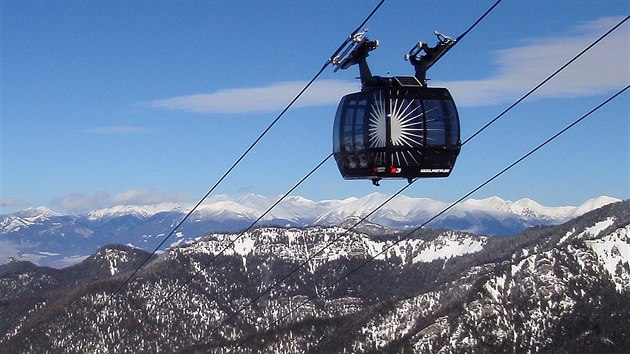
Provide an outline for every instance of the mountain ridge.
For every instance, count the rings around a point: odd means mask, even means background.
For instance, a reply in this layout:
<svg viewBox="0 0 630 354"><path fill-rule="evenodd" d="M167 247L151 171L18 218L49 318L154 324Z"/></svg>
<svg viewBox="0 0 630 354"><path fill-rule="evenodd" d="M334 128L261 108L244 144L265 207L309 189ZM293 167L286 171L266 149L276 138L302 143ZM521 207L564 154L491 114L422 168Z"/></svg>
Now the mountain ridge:
<svg viewBox="0 0 630 354"><path fill-rule="evenodd" d="M599 197L589 199L578 206L568 206L552 207L544 206L529 198L523 198L514 202L495 196L482 199L475 199L471 198L464 201L459 205L478 207L483 209L504 211L514 214L521 214L528 209L554 219L560 219L579 216L589 211L611 203L620 201L620 199L603 195ZM38 217L61 216L86 216L93 220L122 215L132 215L142 217L150 217L162 212L176 212L189 213L193 206L188 207L175 203L160 203L141 205L117 205L73 215L56 212L45 206L29 208L10 214L0 215L5 217L10 215ZM245 194L238 196L221 195L210 197L206 202L199 206L195 212L214 212L218 210L229 210L234 211L245 210L257 213L261 213L275 202L274 197L268 197L257 194ZM360 205L359 211L366 213L371 211L390 196L378 192L374 192L363 197L351 197L344 199L315 201L299 196L288 196L279 206L300 204L304 208L348 209ZM382 209L395 209L408 212L412 208L422 206L431 211L444 208L448 203L426 198L417 198L400 195ZM275 215L274 210L269 213Z"/></svg>
<svg viewBox="0 0 630 354"><path fill-rule="evenodd" d="M80 215L65 215L54 212L47 208L32 208L12 214L0 216L0 245L6 249L0 262L4 262L10 257L56 267L63 267L73 264L92 253L101 246L111 243L127 244L146 250L152 250L193 207L164 203L144 206L121 205L93 211ZM494 197L479 200L471 199L459 204L426 226L432 228L442 228L473 233L488 236L503 236L514 235L532 226L557 224L618 199L602 196L573 207L546 207L526 198L513 202ZM173 246L210 232L234 231L247 228L276 202L276 198L253 194L236 196L218 195L211 198L190 215L189 221L183 224L166 246ZM379 193L373 193L360 198L354 197L338 200L313 201L299 196L289 196L260 221L259 225L276 225L302 227L317 225L339 225L349 219L366 216L390 196ZM369 221L389 228L406 229L418 227L447 207L449 203L423 198L414 198L401 195L370 216Z"/></svg>
<svg viewBox="0 0 630 354"><path fill-rule="evenodd" d="M577 206L570 206L552 207L544 206L528 198L523 198L513 202L495 196L479 200L471 199L464 201L461 205L470 205L472 201L477 201L478 205L485 209L494 210L503 210L515 214L523 214L524 209L534 210L536 215L543 215L551 219L564 219L579 216L589 211L620 200L616 198L605 196L592 198ZM302 206L306 205L311 208L316 209L348 210L342 218L344 219L350 216L356 216L356 214L348 215L357 211L366 214L371 211L390 196L376 192L359 198L354 197L338 200L329 200L315 201L299 196L289 197L279 204L280 208L296 201ZM393 200L382 209L389 210L395 209L401 211L403 216L409 214L412 209L427 209L432 212L445 207L450 203L424 198L415 198L402 195ZM247 206L262 214L262 208L267 208L275 202L275 198L252 194L247 194L242 197L231 199L225 195L225 201L240 206ZM503 207L492 206L496 201L500 201ZM271 210L270 215L277 215L277 210ZM182 211L188 212L190 208L181 207ZM207 204L202 204L202 210ZM210 201L210 205L217 204ZM321 215L318 219L322 219Z"/></svg>

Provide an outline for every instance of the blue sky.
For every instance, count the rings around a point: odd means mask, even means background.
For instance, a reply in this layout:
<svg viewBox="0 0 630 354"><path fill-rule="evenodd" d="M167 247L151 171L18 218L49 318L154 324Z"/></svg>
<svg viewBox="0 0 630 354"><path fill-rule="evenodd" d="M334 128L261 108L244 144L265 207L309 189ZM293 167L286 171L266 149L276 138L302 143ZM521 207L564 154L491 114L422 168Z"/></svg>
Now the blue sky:
<svg viewBox="0 0 630 354"><path fill-rule="evenodd" d="M57 211L76 212L119 204L196 203L325 62L327 58L376 5L375 1L23 1L1 1L1 177L0 214L43 204ZM448 86L458 103L463 140L630 13L628 1L523 1L505 0L428 73L434 85ZM404 194L452 202L630 82L630 20L571 67L463 148L451 178L418 181ZM575 205L599 195L630 199L629 96L628 92L475 195L478 199L495 195L511 200L528 197L550 206ZM359 89L357 68L334 73L330 67L300 101L290 110L215 192L218 194L256 193L266 195L282 194L330 153L333 118L340 95ZM419 39L434 44L434 29L456 38L491 5L494 1L388 1L367 24L369 37L382 43L368 58L374 74L411 75L413 70L402 57ZM406 182L384 181L378 189L368 181L344 181L331 160L294 193L316 200L396 192Z"/></svg>

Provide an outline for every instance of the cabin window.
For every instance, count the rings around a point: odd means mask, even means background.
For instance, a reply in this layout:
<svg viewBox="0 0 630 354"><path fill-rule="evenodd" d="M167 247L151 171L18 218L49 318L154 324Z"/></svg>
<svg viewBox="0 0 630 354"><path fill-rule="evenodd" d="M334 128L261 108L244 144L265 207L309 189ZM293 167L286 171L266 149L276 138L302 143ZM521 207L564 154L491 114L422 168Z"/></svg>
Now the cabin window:
<svg viewBox="0 0 630 354"><path fill-rule="evenodd" d="M364 121L367 103L367 99L349 99L341 118L342 132L342 151L351 152L365 149L365 125Z"/></svg>
<svg viewBox="0 0 630 354"><path fill-rule="evenodd" d="M459 127L458 127L456 111L454 105L451 101L439 100L424 100L426 118L427 140L427 146L448 146L457 145L459 138Z"/></svg>
<svg viewBox="0 0 630 354"><path fill-rule="evenodd" d="M458 145L460 137L459 121L455 105L453 101L443 101L445 120L447 124L446 140L446 144L452 146Z"/></svg>

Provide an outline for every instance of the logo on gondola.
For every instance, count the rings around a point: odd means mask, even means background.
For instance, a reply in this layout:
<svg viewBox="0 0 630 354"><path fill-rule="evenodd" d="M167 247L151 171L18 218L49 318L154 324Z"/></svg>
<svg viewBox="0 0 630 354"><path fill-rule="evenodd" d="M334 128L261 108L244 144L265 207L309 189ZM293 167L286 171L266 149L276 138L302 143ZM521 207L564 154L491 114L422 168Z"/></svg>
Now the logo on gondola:
<svg viewBox="0 0 630 354"><path fill-rule="evenodd" d="M421 169L420 172L423 173L448 173L452 170L448 169Z"/></svg>

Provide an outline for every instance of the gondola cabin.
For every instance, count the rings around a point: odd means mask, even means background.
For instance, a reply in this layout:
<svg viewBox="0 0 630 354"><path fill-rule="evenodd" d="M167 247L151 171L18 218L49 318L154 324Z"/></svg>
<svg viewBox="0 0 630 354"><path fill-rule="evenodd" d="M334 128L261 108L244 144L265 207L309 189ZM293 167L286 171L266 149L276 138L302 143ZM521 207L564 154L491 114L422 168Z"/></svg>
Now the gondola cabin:
<svg viewBox="0 0 630 354"><path fill-rule="evenodd" d="M335 118L333 138L333 152L339 169L344 179L370 179L374 181L391 178L411 180L418 177L446 177L450 174L460 150L460 136L459 121L455 104L448 90L444 88L431 88L420 86L415 77L394 77L389 79L386 86L372 88L344 96L339 104Z"/></svg>
<svg viewBox="0 0 630 354"><path fill-rule="evenodd" d="M338 67L344 69L354 64L359 64L362 84L361 91L344 96L339 103L333 127L333 155L344 179L370 179L376 186L381 179L406 179L410 182L416 178L449 176L454 166L461 147L459 119L454 100L446 88L427 87L425 79L426 70L452 45L452 39L438 34L441 41L435 48L430 48L421 42L413 48L407 58L416 67L416 75L411 77L403 76L386 77L372 76L365 60L368 52L378 46L378 42L360 38L355 50L346 59L338 61ZM421 57L417 57L422 51L430 53Z"/></svg>

